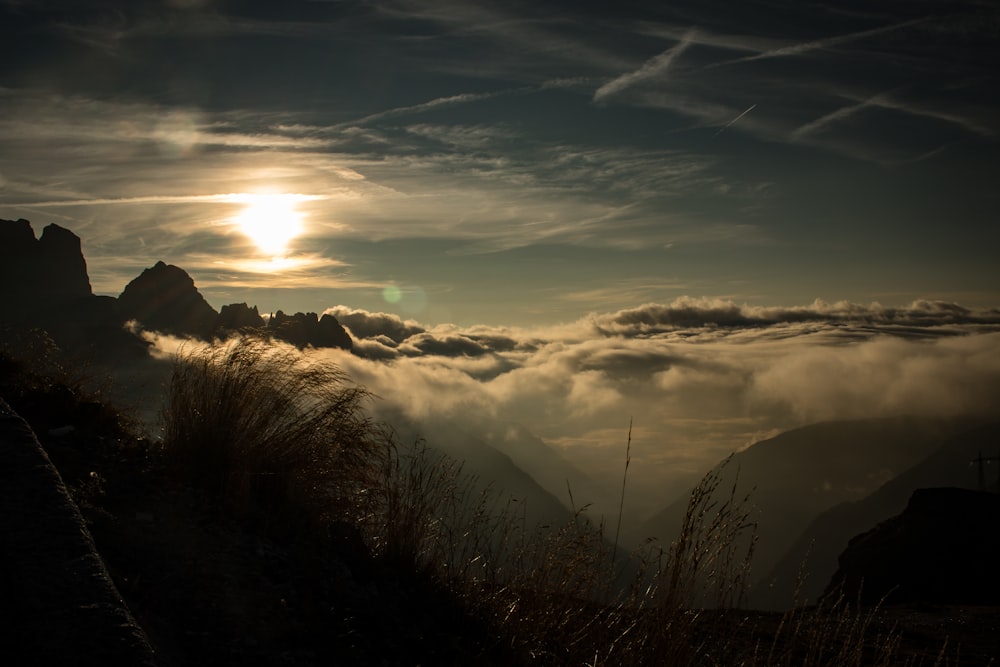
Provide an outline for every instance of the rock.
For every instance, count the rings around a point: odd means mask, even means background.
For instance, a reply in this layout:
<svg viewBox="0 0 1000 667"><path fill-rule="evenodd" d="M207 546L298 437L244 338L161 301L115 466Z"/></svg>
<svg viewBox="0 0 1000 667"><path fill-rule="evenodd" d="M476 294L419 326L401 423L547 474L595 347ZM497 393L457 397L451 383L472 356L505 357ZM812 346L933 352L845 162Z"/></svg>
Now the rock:
<svg viewBox="0 0 1000 667"><path fill-rule="evenodd" d="M313 344L317 347L334 347L349 350L353 348L353 342L344 328L335 317L329 314L325 314L319 319L317 340Z"/></svg>
<svg viewBox="0 0 1000 667"><path fill-rule="evenodd" d="M903 513L852 539L839 559L839 568L827 589L825 596L842 593L849 599L861 598L862 602L872 605L881 601L887 604L908 603L1000 605L1000 579L995 566L1000 558L1000 494L956 488L928 488L915 491Z"/></svg>
<svg viewBox="0 0 1000 667"><path fill-rule="evenodd" d="M92 296L92 292L79 238L74 233L53 223L44 228L40 239L36 239L28 220L20 219L16 221L0 220L0 283L7 297L6 309L29 319L43 313Z"/></svg>
<svg viewBox="0 0 1000 667"><path fill-rule="evenodd" d="M0 220L0 252L5 255L10 254L15 249L28 247L36 242L34 232L28 220L22 219L14 220Z"/></svg>
<svg viewBox="0 0 1000 667"><path fill-rule="evenodd" d="M220 312L218 322L218 328L224 331L233 331L248 328L262 328L266 325L258 310L256 305L252 309L244 302L242 303L224 305Z"/></svg>
<svg viewBox="0 0 1000 667"><path fill-rule="evenodd" d="M145 328L171 334L193 336L208 340L216 331L219 315L204 299L195 286L193 279L181 268L159 261L151 268L145 270L125 287L118 299L119 310L124 318L138 320Z"/></svg>
<svg viewBox="0 0 1000 667"><path fill-rule="evenodd" d="M92 293L85 259L83 255L80 238L70 231L54 224L50 224L44 228L38 243L39 261L37 268L39 282L38 286L43 294L51 295L53 299L66 300L90 297Z"/></svg>
<svg viewBox="0 0 1000 667"><path fill-rule="evenodd" d="M268 323L268 330L277 338L301 348L308 346L319 347L331 347L351 350L353 346L353 341L334 316L326 314L321 318L314 312L304 313L298 312L290 316L279 310L270 319Z"/></svg>
<svg viewBox="0 0 1000 667"><path fill-rule="evenodd" d="M4 595L0 605L5 634L4 648L5 664L157 665L156 656L143 629L139 626L112 580L78 507L74 504L61 477L28 424L0 398L0 508L0 530L4 567L0 582Z"/></svg>
<svg viewBox="0 0 1000 667"><path fill-rule="evenodd" d="M53 224L45 227L40 239L36 239L30 223L21 219L16 221L0 220L0 290L4 295L3 335L8 345L29 339L39 339L43 331L60 348L72 354L92 359L131 358L145 353L145 343L123 330L116 300L111 297L95 296L92 291L80 239L73 232Z"/></svg>

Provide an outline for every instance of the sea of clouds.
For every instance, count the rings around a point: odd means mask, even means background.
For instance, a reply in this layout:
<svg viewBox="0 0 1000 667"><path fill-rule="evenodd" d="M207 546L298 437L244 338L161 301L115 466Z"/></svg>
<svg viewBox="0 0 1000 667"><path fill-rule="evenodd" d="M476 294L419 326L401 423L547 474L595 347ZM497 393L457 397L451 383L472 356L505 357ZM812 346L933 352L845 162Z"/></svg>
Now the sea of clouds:
<svg viewBox="0 0 1000 667"><path fill-rule="evenodd" d="M785 430L819 421L901 415L1000 414L1000 310L973 310L947 302L916 301L905 307L819 302L800 307L752 307L721 300L682 298L665 305L652 303L611 313L593 314L571 323L543 328L428 326L398 316L338 306L327 310L347 328L354 341L353 353L326 349L309 353L333 361L378 397L372 405L376 416L422 425L433 445L436 423L493 442L520 434L517 425L538 436L568 462L608 491L620 485L631 421L629 488L631 508L639 513L655 510L684 490L679 487L732 452Z"/></svg>

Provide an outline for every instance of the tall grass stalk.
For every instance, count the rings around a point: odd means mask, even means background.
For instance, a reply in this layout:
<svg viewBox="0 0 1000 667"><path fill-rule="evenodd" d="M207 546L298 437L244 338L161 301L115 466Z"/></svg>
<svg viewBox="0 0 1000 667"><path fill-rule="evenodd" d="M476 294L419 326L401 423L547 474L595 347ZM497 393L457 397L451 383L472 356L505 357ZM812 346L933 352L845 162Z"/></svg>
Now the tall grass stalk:
<svg viewBox="0 0 1000 667"><path fill-rule="evenodd" d="M618 516L614 541L611 564L613 569L614 566L620 542L619 543L623 516L624 502L627 483L628 471L631 460L630 454L633 420L630 418L628 430L624 470L623 474Z"/></svg>

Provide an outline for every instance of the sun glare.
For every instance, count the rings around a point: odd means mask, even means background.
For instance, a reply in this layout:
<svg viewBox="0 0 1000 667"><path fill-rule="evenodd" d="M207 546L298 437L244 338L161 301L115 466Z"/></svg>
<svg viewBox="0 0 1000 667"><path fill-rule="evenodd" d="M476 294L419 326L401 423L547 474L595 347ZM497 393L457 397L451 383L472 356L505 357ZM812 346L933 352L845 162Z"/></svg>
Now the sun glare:
<svg viewBox="0 0 1000 667"><path fill-rule="evenodd" d="M232 219L240 230L244 234L265 254L272 257L280 257L286 254L289 243L303 231L303 213L296 209L300 196L284 194L249 194L240 196L239 202L245 203L245 208Z"/></svg>

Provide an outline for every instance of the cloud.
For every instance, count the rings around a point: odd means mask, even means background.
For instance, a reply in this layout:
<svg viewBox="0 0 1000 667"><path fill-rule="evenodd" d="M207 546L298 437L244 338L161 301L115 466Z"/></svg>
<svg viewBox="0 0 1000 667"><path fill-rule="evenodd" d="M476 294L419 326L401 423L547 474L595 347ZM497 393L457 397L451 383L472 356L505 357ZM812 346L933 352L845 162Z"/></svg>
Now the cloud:
<svg viewBox="0 0 1000 667"><path fill-rule="evenodd" d="M752 55L713 64L706 67L707 69L766 59L794 56L821 50L825 50L843 44L862 40L927 22L931 17L924 17L868 29L819 39L791 44L757 53Z"/></svg>
<svg viewBox="0 0 1000 667"><path fill-rule="evenodd" d="M399 127L341 128L318 124L310 113L199 110L136 102L118 102L5 88L0 94L6 106L0 129L0 167L6 176L4 203L44 223L51 219L67 220L88 245L100 291L115 292L133 275L96 265L98 257L141 256L146 266L162 259L188 268L195 245L230 252L224 220L238 205L236 194L262 189L301 193L312 243L331 247L342 237L379 241L403 237L457 240L463 245L451 252L490 252L542 243L643 248L656 233L664 244L680 239L717 238L720 226L663 214L658 205L683 193L715 191L720 177L709 173L715 162L696 153L626 146L614 148L523 136L505 124L438 125L421 123ZM480 95L443 97L415 107L420 110L474 101ZM353 276L354 283L372 282L365 276Z"/></svg>
<svg viewBox="0 0 1000 667"><path fill-rule="evenodd" d="M856 104L844 106L824 115L797 128L792 132L791 136L795 139L800 139L809 134L813 133L830 124L845 119L874 104L874 97Z"/></svg>
<svg viewBox="0 0 1000 667"><path fill-rule="evenodd" d="M946 327L952 325L976 325L995 326L1000 324L1000 309L972 310L950 302L917 300L905 307L886 307L876 303L866 305L843 301L830 303L819 300L808 306L782 307L738 306L735 302L719 299L682 297L668 304L653 303L592 317L596 329L606 335L644 336L688 330L713 331L719 328L765 330L771 326L813 323L827 327L850 325L854 332L882 333L903 336L932 331L927 327ZM935 328L934 333L941 335L945 330Z"/></svg>
<svg viewBox="0 0 1000 667"><path fill-rule="evenodd" d="M998 131L996 121L991 118L991 112L962 104L954 105L958 108L941 109L935 108L940 102L930 100L908 101L899 99L899 95L884 93L862 101L860 105L875 106L885 109L899 111L912 116L942 121L958 126L971 133L984 137L994 137Z"/></svg>
<svg viewBox="0 0 1000 667"><path fill-rule="evenodd" d="M631 510L654 509L692 475L702 472L729 453L773 433L819 421L901 415L997 414L996 401L1000 393L1000 311L974 310L949 302L919 300L903 307L818 302L804 306L737 306L726 300L679 299L670 303L595 315L558 328L428 327L390 315L338 307L327 310L352 330L356 353L323 349L307 353L331 360L379 397L373 406L375 418L404 418L433 443L437 428L480 435L497 424L520 424L608 489L619 485L625 433L630 418L634 422L630 484ZM616 511L610 500L596 499L595 513ZM552 487L549 491L562 498L566 489Z"/></svg>
<svg viewBox="0 0 1000 667"><path fill-rule="evenodd" d="M453 334L442 336L436 336L430 333L422 333L410 337L399 346L399 350L404 354L412 356L430 355L452 357L464 356L469 357L480 357L489 353L488 349L471 338L458 334Z"/></svg>
<svg viewBox="0 0 1000 667"><path fill-rule="evenodd" d="M60 199L48 201L30 202L22 202L17 205L22 208L47 208L112 205L159 204L220 203L244 203L247 199L247 193L227 193L223 194L197 195L152 195L112 198L70 199ZM311 201L323 201L333 199L331 195L311 195L296 193L288 193L281 196L293 199L298 202Z"/></svg>
<svg viewBox="0 0 1000 667"><path fill-rule="evenodd" d="M355 339L376 339L380 337L384 337L393 343L393 348L413 336L424 333L426 329L414 320L404 320L397 315L380 312L374 313L341 305L326 309L323 314L331 314L344 326L348 328Z"/></svg>
<svg viewBox="0 0 1000 667"><path fill-rule="evenodd" d="M433 99L423 103L390 109L368 115L358 119L344 123L340 127L348 127L367 124L377 120L407 115L417 114L440 108L471 103L508 95L521 94L535 90L534 88L518 88L482 93L464 93Z"/></svg>
<svg viewBox="0 0 1000 667"><path fill-rule="evenodd" d="M594 92L593 101L600 102L644 81L664 75L669 69L673 63L688 47L694 39L695 31L687 32L677 43L669 49L648 60L638 69L619 76L601 86Z"/></svg>
<svg viewBox="0 0 1000 667"><path fill-rule="evenodd" d="M785 355L762 369L754 377L751 393L755 401L775 404L789 411L799 419L817 420L895 414L948 415L965 413L988 414L996 410L996 400L1000 395L1000 362L994 352L1000 341L1000 334L991 333L965 337L945 338L921 342L894 338L879 338L832 353L826 348L801 349L794 355Z"/></svg>

